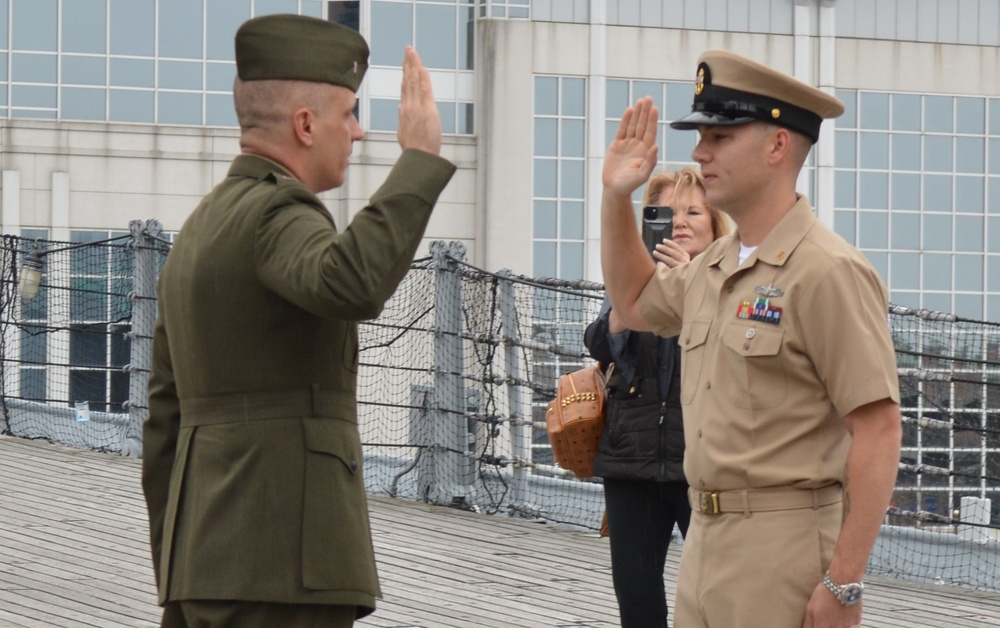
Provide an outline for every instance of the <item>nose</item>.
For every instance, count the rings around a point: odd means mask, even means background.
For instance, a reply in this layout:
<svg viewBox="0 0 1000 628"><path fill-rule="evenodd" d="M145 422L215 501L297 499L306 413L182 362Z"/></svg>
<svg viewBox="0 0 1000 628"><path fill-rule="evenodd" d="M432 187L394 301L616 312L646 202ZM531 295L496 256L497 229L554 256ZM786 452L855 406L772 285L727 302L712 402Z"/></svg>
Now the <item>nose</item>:
<svg viewBox="0 0 1000 628"><path fill-rule="evenodd" d="M358 141L363 140L365 136L365 132L361 127L356 117L352 115L351 118L351 137L352 141Z"/></svg>
<svg viewBox="0 0 1000 628"><path fill-rule="evenodd" d="M699 132L699 139L691 153L692 160L699 164L703 164L709 161L709 157L708 152L704 145L704 140Z"/></svg>

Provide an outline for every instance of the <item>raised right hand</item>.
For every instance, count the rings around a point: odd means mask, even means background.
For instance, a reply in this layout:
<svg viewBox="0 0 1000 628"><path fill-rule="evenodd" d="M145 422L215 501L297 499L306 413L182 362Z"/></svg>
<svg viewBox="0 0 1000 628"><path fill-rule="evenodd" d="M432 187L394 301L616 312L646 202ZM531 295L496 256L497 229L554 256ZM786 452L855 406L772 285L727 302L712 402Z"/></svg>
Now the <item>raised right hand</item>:
<svg viewBox="0 0 1000 628"><path fill-rule="evenodd" d="M440 116L435 102L429 73L422 64L419 56L412 46L407 46L404 53L403 76L399 109L399 124L397 134L398 141L403 149L416 149L436 155L440 154L442 135Z"/></svg>
<svg viewBox="0 0 1000 628"><path fill-rule="evenodd" d="M648 96L637 101L636 105L625 110L614 139L609 146L604 163L602 181L606 192L628 197L647 181L656 163L658 148L656 144L658 117L658 109L653 105L652 98Z"/></svg>

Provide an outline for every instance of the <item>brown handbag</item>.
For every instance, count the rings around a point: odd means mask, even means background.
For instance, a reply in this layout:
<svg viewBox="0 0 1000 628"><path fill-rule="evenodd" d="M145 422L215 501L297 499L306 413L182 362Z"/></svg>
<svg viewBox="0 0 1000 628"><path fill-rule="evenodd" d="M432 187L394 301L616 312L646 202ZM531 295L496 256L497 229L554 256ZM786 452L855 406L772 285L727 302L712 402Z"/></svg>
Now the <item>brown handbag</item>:
<svg viewBox="0 0 1000 628"><path fill-rule="evenodd" d="M572 471L579 479L593 476L593 460L597 451L598 440L603 429L605 421L604 411L606 378L598 364L561 375L558 380L556 398L549 403L546 415L546 424L550 443L556 461L562 468Z"/></svg>

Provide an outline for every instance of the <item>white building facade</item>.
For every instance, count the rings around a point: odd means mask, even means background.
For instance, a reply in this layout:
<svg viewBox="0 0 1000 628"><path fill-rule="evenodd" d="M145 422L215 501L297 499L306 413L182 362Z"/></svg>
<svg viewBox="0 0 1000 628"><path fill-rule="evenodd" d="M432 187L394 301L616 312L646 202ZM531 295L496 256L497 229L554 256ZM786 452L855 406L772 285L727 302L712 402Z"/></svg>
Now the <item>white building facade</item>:
<svg viewBox="0 0 1000 628"><path fill-rule="evenodd" d="M600 168L604 151L623 108L643 95L653 95L661 110L660 161L671 168L689 164L697 133L671 130L667 122L689 112L696 59L706 48L727 47L834 93L848 105L846 115L825 127L799 184L823 220L866 253L889 286L893 303L1000 321L1000 0L194 0L0 0L0 226L3 232L71 241L99 240L126 229L130 219L157 218L168 232L177 230L203 195L222 179L239 145L231 99L234 31L245 18L285 11L335 20L359 29L372 44L371 67L360 94L359 116L369 135L356 145L346 185L323 196L340 226L346 225L384 178L399 152L394 133L403 45L414 43L431 71L446 133L444 155L460 165L428 228L427 239L463 240L471 261L489 270L508 268L519 274L600 280L599 243Z"/></svg>

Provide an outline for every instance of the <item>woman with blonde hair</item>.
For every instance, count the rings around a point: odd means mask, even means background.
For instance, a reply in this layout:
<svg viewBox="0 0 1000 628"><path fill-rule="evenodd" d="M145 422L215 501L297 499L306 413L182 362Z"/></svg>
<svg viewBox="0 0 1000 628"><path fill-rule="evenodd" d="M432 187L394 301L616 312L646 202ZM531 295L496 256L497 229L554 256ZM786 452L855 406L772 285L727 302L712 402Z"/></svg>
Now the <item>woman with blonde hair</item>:
<svg viewBox="0 0 1000 628"><path fill-rule="evenodd" d="M594 474L603 478L611 551L613 581L623 628L666 628L668 614L663 575L667 551L675 523L685 536L691 515L683 469L684 439L680 400L680 354L676 338L660 338L651 333L626 330L606 299L598 317L585 331L585 343L592 357L606 366L613 362L616 367L608 383L605 426L594 462ZM671 267L682 264L701 253L712 241L733 231L727 215L707 205L702 175L692 167L675 172L663 171L650 178L644 196L644 205L671 206L674 215L671 237L657 244L651 253L656 260Z"/></svg>

